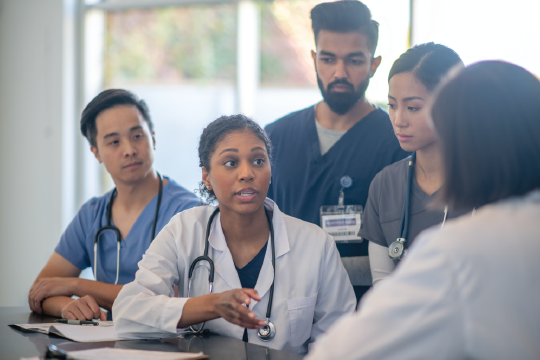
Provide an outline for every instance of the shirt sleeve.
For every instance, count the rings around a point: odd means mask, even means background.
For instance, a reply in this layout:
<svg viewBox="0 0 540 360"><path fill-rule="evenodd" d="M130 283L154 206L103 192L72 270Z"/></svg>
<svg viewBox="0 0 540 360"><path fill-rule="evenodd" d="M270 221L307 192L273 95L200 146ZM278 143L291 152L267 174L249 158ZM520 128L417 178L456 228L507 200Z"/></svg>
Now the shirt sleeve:
<svg viewBox="0 0 540 360"><path fill-rule="evenodd" d="M201 200L195 197L191 196L191 193L190 196L185 196L185 199L178 206L175 211L172 215L173 216L185 210L187 210L201 205Z"/></svg>
<svg viewBox="0 0 540 360"><path fill-rule="evenodd" d="M325 332L342 316L347 313L352 313L356 308L356 297L347 273L342 263L334 241L329 235L327 235L325 264L322 268L322 277L318 293L311 333L311 343L319 336Z"/></svg>
<svg viewBox="0 0 540 360"><path fill-rule="evenodd" d="M450 359L465 358L465 340L464 315L465 309L456 280L458 271L454 268L443 247L435 243L421 240L432 240L425 237L418 242L394 273L363 297L358 313L343 317L325 334L314 345L305 360L332 359Z"/></svg>
<svg viewBox="0 0 540 360"><path fill-rule="evenodd" d="M379 208L381 193L383 172L381 172L376 175L371 184L369 190L368 197L364 211L362 215L362 225L358 235L363 238L382 246L388 246L382 229L379 216Z"/></svg>
<svg viewBox="0 0 540 360"><path fill-rule="evenodd" d="M187 298L174 298L174 285L179 282L178 261L178 255L174 235L168 224L157 236L139 263L139 269L136 274L134 281L124 286L115 301L113 307L115 329L119 337L126 338L163 338L175 336L178 322L181 318Z"/></svg>
<svg viewBox="0 0 540 360"><path fill-rule="evenodd" d="M369 251L369 259L373 285L386 277L395 269L395 265L393 261L389 256L388 246L381 246L374 242L370 242L368 247Z"/></svg>
<svg viewBox="0 0 540 360"><path fill-rule="evenodd" d="M63 233L60 240L55 249L56 252L81 270L91 266L90 256L86 246L86 240L88 232L90 231L97 212L97 205L94 198L82 206L81 208L75 217Z"/></svg>

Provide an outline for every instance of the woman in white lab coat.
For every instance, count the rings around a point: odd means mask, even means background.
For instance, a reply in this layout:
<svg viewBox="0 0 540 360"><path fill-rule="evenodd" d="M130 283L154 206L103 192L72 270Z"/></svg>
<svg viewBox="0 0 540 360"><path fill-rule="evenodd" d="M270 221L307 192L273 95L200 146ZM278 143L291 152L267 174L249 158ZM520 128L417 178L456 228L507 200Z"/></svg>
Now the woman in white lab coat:
<svg viewBox="0 0 540 360"><path fill-rule="evenodd" d="M342 264L333 239L317 226L283 214L272 200L266 199L271 176L271 145L264 131L253 121L242 115L220 117L203 131L199 146L200 165L202 169L201 193L210 201L217 199L219 210L214 206L205 206L182 212L171 219L170 223L161 231L143 257L134 281L124 286L113 306L115 328L119 336L128 338L169 337L180 329L205 322L205 328L215 333L274 348L301 354L305 353L312 342L342 315L354 311L356 303L351 283ZM191 264L205 252L207 226L209 231L208 242L208 255L214 266L213 293L188 298L189 273ZM269 321L274 325L275 336L263 341L258 335L258 329L266 325L269 300L272 300ZM178 297L174 297L175 284L179 288ZM207 274L201 276L208 283Z"/></svg>
<svg viewBox="0 0 540 360"><path fill-rule="evenodd" d="M502 62L491 61L474 64L460 71L436 95L431 114L436 131L441 141L445 176L440 201L456 208L477 208L475 215L449 220L443 229L437 226L422 232L396 270L362 299L357 314L342 317L314 346L305 360L352 359L490 359L540 359L540 289L538 277L540 270L540 148L540 81L521 67Z"/></svg>

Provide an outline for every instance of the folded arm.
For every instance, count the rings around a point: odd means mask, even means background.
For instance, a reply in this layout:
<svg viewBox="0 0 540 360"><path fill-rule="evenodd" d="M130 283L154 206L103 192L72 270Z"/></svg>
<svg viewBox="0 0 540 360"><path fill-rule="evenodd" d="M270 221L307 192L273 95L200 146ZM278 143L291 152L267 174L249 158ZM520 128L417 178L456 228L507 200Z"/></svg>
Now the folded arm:
<svg viewBox="0 0 540 360"><path fill-rule="evenodd" d="M95 308L100 306L110 310L115 299L123 285L114 285L101 282L77 278L80 274L81 270L58 253L54 252L45 266L37 277L29 292L28 299L31 310L40 313L44 313L55 316L70 318L79 318L83 315L96 315ZM83 300L70 298L74 295L85 299ZM101 312L98 312L99 316L94 318L101 317ZM71 304L70 309L65 309Z"/></svg>

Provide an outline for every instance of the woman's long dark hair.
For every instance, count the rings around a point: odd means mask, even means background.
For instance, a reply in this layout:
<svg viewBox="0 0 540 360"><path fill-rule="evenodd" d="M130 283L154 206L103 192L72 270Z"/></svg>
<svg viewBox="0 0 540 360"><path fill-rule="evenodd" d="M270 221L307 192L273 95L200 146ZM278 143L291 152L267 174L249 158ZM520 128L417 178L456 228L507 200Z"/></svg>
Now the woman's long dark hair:
<svg viewBox="0 0 540 360"><path fill-rule="evenodd" d="M464 65L458 54L453 50L443 45L431 42L414 46L401 55L392 65L388 78L388 82L394 75L407 72L412 72L416 78L425 86L428 92L433 92L443 77L455 66L459 64Z"/></svg>
<svg viewBox="0 0 540 360"><path fill-rule="evenodd" d="M461 71L439 90L431 111L435 127L442 144L444 169L445 176L441 200L456 208L466 208L477 207L513 196L520 196L540 187L540 82L535 76L519 66L499 61L486 61L469 66Z"/></svg>

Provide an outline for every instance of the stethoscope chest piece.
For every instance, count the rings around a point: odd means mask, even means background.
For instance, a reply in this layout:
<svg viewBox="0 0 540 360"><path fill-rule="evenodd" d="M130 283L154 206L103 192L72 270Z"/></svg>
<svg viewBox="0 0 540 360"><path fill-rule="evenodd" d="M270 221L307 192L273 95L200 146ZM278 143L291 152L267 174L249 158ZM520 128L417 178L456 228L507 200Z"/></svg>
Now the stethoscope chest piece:
<svg viewBox="0 0 540 360"><path fill-rule="evenodd" d="M393 259L394 260L400 260L402 256L406 253L405 246L404 248L405 239L403 238L398 238L397 240L392 243L389 247L389 257Z"/></svg>
<svg viewBox="0 0 540 360"><path fill-rule="evenodd" d="M275 337L276 330L274 325L268 318L266 321L266 325L265 325L258 330L257 335L261 341L269 341Z"/></svg>

